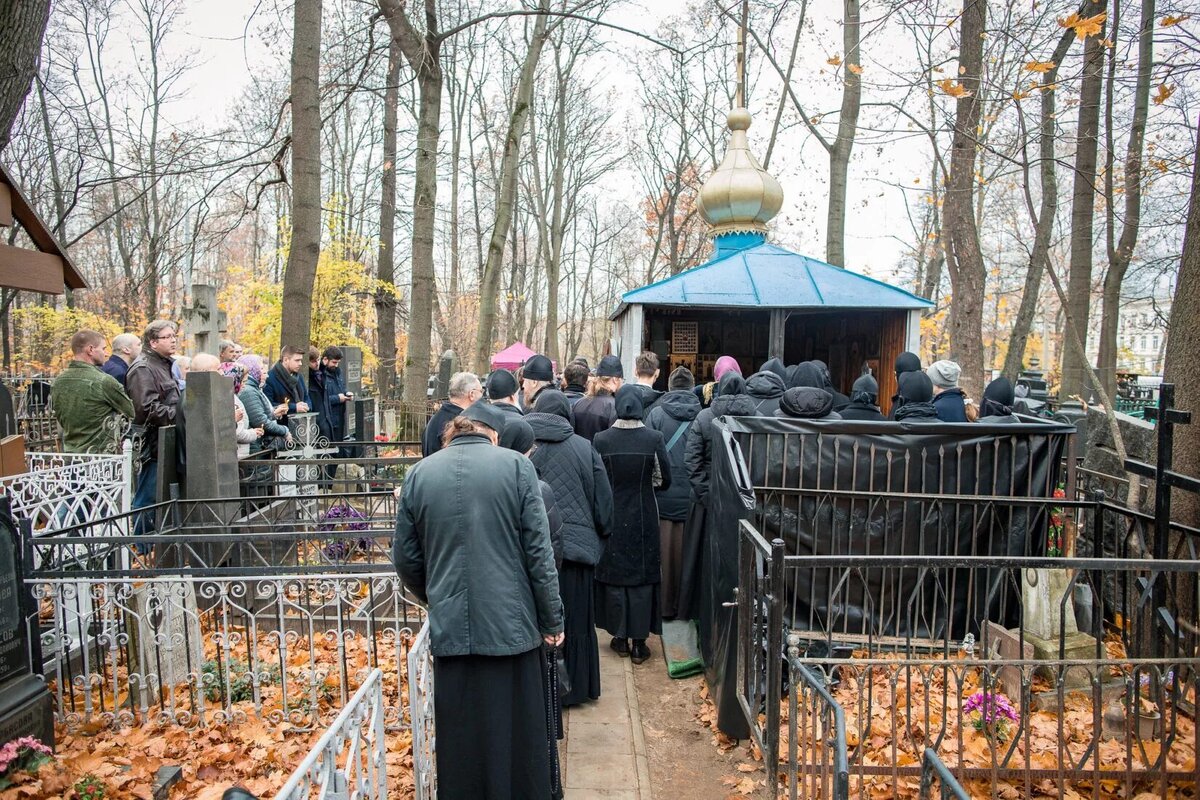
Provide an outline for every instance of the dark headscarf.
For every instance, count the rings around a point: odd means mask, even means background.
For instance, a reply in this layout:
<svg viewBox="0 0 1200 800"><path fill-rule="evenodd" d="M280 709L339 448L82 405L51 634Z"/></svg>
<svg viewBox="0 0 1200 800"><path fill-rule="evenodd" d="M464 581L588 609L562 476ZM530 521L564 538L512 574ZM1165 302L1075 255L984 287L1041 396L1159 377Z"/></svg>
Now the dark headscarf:
<svg viewBox="0 0 1200 800"><path fill-rule="evenodd" d="M906 371L899 376L898 380L900 397L905 405L912 403L927 403L933 400L933 391L932 382L924 372L916 371Z"/></svg>
<svg viewBox="0 0 1200 800"><path fill-rule="evenodd" d="M851 395L851 402L860 403L873 406L877 404L878 394L878 384L871 374L866 374L859 377L853 385Z"/></svg>
<svg viewBox="0 0 1200 800"><path fill-rule="evenodd" d="M642 420L644 413L644 408L640 389L634 384L626 384L617 391L615 398L615 409L619 420Z"/></svg>
<svg viewBox="0 0 1200 800"><path fill-rule="evenodd" d="M787 389L781 398L776 416L785 417L817 419L831 417L837 419L838 415L832 413L833 397L831 393L821 388L804 386Z"/></svg>
<svg viewBox="0 0 1200 800"><path fill-rule="evenodd" d="M767 371L772 372L781 378L786 386L787 376L787 369L783 363L779 358L771 358L762 364L758 372L763 372Z"/></svg>
<svg viewBox="0 0 1200 800"><path fill-rule="evenodd" d="M532 410L537 413L546 413L559 416L570 421L572 417L570 403L563 393L558 391L546 388L538 393Z"/></svg>
<svg viewBox="0 0 1200 800"><path fill-rule="evenodd" d="M909 351L903 351L895 360L894 365L895 373L898 377L906 372L917 371L921 371L922 368L919 356Z"/></svg>
<svg viewBox="0 0 1200 800"><path fill-rule="evenodd" d="M525 455L533 446L535 438L532 427L522 418L512 415L505 423L503 432L499 439L499 446Z"/></svg>
<svg viewBox="0 0 1200 800"><path fill-rule="evenodd" d="M741 395L746 394L746 385L745 380L741 374L736 372L726 372L718 383L718 396Z"/></svg>
<svg viewBox="0 0 1200 800"><path fill-rule="evenodd" d="M824 376L817 362L806 361L789 368L787 383L789 388L808 387L822 389L826 388Z"/></svg>
<svg viewBox="0 0 1200 800"><path fill-rule="evenodd" d="M989 383L984 392L980 412L980 417L993 416L1010 416L1013 412L1012 407L1015 401L1014 389L1010 381L1002 376Z"/></svg>

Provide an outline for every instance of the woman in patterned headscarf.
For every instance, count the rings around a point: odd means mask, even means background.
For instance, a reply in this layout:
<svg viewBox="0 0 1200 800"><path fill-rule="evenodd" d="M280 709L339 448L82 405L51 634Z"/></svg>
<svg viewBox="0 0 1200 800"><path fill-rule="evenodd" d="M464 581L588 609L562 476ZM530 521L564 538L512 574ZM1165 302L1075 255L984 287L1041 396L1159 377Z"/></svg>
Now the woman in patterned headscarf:
<svg viewBox="0 0 1200 800"><path fill-rule="evenodd" d="M274 447L290 436L289 429L277 422L272 405L260 388L264 370L263 360L258 355L246 354L234 363L245 368L245 377L240 390L237 395L246 411L248 428L263 428L263 435L249 445L249 452L258 452L269 447Z"/></svg>
<svg viewBox="0 0 1200 800"><path fill-rule="evenodd" d="M233 396L235 408L236 438L238 445L238 458L249 456L251 445L263 436L264 430L261 426L251 427L249 423L249 417L245 406L239 396L247 371L244 365L234 362L225 362L220 365L220 373L233 380Z"/></svg>

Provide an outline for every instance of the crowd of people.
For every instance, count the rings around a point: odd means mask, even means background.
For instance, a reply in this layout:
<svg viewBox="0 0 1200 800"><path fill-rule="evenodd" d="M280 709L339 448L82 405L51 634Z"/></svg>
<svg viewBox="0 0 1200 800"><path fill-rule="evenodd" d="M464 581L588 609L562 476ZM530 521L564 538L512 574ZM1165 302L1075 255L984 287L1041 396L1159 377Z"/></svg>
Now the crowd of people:
<svg viewBox="0 0 1200 800"><path fill-rule="evenodd" d="M179 332L175 323L158 319L147 325L141 336L125 332L108 341L98 331L80 330L70 340L72 359L51 386L51 407L61 429L65 453L119 453L122 439L129 433L140 443L133 509L141 509L156 502L159 428L176 426L176 470L186 475L186 449L184 445L186 387L188 373L218 372L233 380L229 405L239 457L290 445L289 415L315 412L320 433L330 444L346 439L346 404L354 400L340 369L343 353L337 346L303 349L287 346L272 367L263 356L244 352L242 346L230 340L220 341L217 355L202 353L189 357L179 355ZM150 532L154 523L151 514L138 517L137 533ZM302 372L307 354L307 373Z"/></svg>
<svg viewBox="0 0 1200 800"><path fill-rule="evenodd" d="M670 372L664 392L653 388L661 376L658 356L646 351L635 358L635 376L627 384L620 360L608 354L594 368L578 357L558 374L546 355L531 356L516 374L499 368L483 379L464 371L450 378L448 399L434 412L422 436L423 459L410 470L399 495L393 559L404 584L427 604L431 626L439 765L479 764L478 769L439 768L439 794L446 798L554 796L550 776L561 709L600 698L598 627L609 633L609 648L638 665L650 659L649 637L662 633L663 620L698 618L700 553L708 507L715 419L732 416L917 423L1013 422L1013 387L1004 377L990 382L978 406L959 387L960 367L943 359L924 369L915 353L902 353L894 363L898 389L887 416L880 410L877 379L867 372L855 380L849 396L836 391L827 364L813 360L789 366L773 358L747 378L731 356L716 361L713 382L697 385L686 366Z"/></svg>

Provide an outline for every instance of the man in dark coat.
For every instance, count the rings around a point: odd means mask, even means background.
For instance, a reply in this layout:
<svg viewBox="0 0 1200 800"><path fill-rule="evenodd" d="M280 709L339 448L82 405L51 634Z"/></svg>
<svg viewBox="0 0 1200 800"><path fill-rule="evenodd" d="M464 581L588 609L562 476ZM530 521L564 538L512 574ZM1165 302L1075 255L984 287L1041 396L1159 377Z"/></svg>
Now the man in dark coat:
<svg viewBox="0 0 1200 800"><path fill-rule="evenodd" d="M929 377L923 372L916 371L902 373L898 378L899 390L899 399L894 420L901 422L917 422L926 423L939 421L933 402L933 387Z"/></svg>
<svg viewBox="0 0 1200 800"><path fill-rule="evenodd" d="M570 423L571 408L565 396L556 390L542 390L535 406L525 419L534 431L536 447L531 457L540 477L553 487L556 503L563 519L563 561L560 573L560 589L564 607L566 641L563 654L571 677L571 691L561 698L564 708L600 697L599 659L595 628L593 577L610 531L613 508L612 492L603 463L588 441L574 433Z"/></svg>
<svg viewBox="0 0 1200 800"><path fill-rule="evenodd" d="M838 412L843 419L861 421L886 421L877 404L878 394L878 383L871 374L863 374L854 383L849 404Z"/></svg>
<svg viewBox="0 0 1200 800"><path fill-rule="evenodd" d="M671 481L668 488L657 490L662 576L661 596L663 620L676 619L679 604L680 578L683 560L684 529L690 504L691 490L684 461L687 434L701 410L701 405L693 391L694 381L692 373L685 367L680 367L671 373L668 382L669 391L662 397L646 417L646 427L659 432L664 439L671 470Z"/></svg>
<svg viewBox="0 0 1200 800"><path fill-rule="evenodd" d="M449 397L431 417L422 436L422 456L427 457L441 449L443 436L446 426L465 409L481 397L483 393L482 387L477 377L471 373L462 372L452 375L448 388Z"/></svg>
<svg viewBox="0 0 1200 800"><path fill-rule="evenodd" d="M174 324L165 320L156 320L148 325L143 334L143 350L131 366L126 377L126 388L134 408L134 425L141 428L142 442L139 453L140 465L132 506L136 510L153 504L156 500L158 461L158 428L175 424L180 398L179 386L172 374L172 357L177 349L178 338ZM155 523L151 512L139 515L135 523L135 532L140 534L152 531Z"/></svg>
<svg viewBox="0 0 1200 800"><path fill-rule="evenodd" d="M554 379L553 363L546 355L536 354L526 361L520 370L521 382L521 406L526 413L534 406L539 392L548 387L552 387Z"/></svg>
<svg viewBox="0 0 1200 800"><path fill-rule="evenodd" d="M780 400L786 388L783 378L774 371L765 369L750 376L746 381L746 393L756 402L756 416L773 416L779 405Z"/></svg>
<svg viewBox="0 0 1200 800"><path fill-rule="evenodd" d="M281 424L287 426L290 415L306 413L312 408L306 385L300 377L300 373L305 355L304 350L288 345L282 349L280 359L269 371L263 386L263 392L277 407L287 404L286 413L279 420Z"/></svg>
<svg viewBox="0 0 1200 800"><path fill-rule="evenodd" d="M111 355L99 369L112 377L124 388L126 384L126 378L129 367L140 355L142 346L141 341L135 334L123 333L113 338L111 345Z"/></svg>
<svg viewBox="0 0 1200 800"><path fill-rule="evenodd" d="M573 362L564 368L563 377L565 385L564 394L572 407L586 395L589 369L586 363Z"/></svg>
<svg viewBox="0 0 1200 800"><path fill-rule="evenodd" d="M658 356L652 351L644 351L638 355L635 361L635 381L632 385L636 386L641 398L644 411L647 415L654 405L664 393L653 388L660 374Z"/></svg>
<svg viewBox="0 0 1200 800"><path fill-rule="evenodd" d="M661 556L658 526L659 516L654 490L670 488L671 470L662 434L646 427L643 421L642 392L635 386L625 386L617 391L615 402L618 419L609 430L598 432L593 443L603 461L613 489L614 512L612 534L596 570L596 597L597 623L613 637L610 646L621 655L629 654L634 664L641 664L651 656L646 642L650 634L662 634L661 601L659 594L661 579Z"/></svg>
<svg viewBox="0 0 1200 800"><path fill-rule="evenodd" d="M317 422L320 433L331 445L344 440L346 435L346 404L354 398L347 388L339 366L343 357L343 351L335 346L329 346L323 351L317 369L310 369L308 386L312 408L318 415Z"/></svg>
<svg viewBox="0 0 1200 800"><path fill-rule="evenodd" d="M617 356L607 355L599 361L591 389L593 393L574 404L574 432L591 442L596 434L609 428L616 419L615 402L615 393L621 387L623 379L623 368Z"/></svg>
<svg viewBox="0 0 1200 800"><path fill-rule="evenodd" d="M392 559L406 588L427 605L434 667L434 711L438 737L436 757L439 798L461 800L488 797L551 799L552 742L544 686L543 644L556 647L563 642L563 616L547 518L535 469L524 456L495 446L506 415L486 403L476 403L451 422L450 445L415 465L407 474L398 503Z"/></svg>
<svg viewBox="0 0 1200 800"><path fill-rule="evenodd" d="M833 410L833 397L831 393L825 390L812 387L795 387L786 391L780 399L778 408L772 416L786 418L809 419L825 419L838 420L842 417Z"/></svg>
<svg viewBox="0 0 1200 800"><path fill-rule="evenodd" d="M933 386L934 396L933 403L939 419L945 422L967 422L964 393L958 385L961 369L957 363L947 360L940 360L931 365L926 372Z"/></svg>

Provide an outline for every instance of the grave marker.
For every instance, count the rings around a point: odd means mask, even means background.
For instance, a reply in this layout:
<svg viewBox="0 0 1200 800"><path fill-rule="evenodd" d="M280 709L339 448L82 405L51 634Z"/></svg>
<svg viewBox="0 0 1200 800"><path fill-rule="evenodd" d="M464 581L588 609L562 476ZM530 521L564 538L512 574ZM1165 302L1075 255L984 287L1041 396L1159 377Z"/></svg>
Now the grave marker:
<svg viewBox="0 0 1200 800"><path fill-rule="evenodd" d="M53 700L44 682L32 672L34 667L40 669L40 648L33 648L26 619L36 620L36 610L24 582L19 556L18 535L5 498L0 507L0 745L24 736L33 736L50 746L54 745Z"/></svg>

